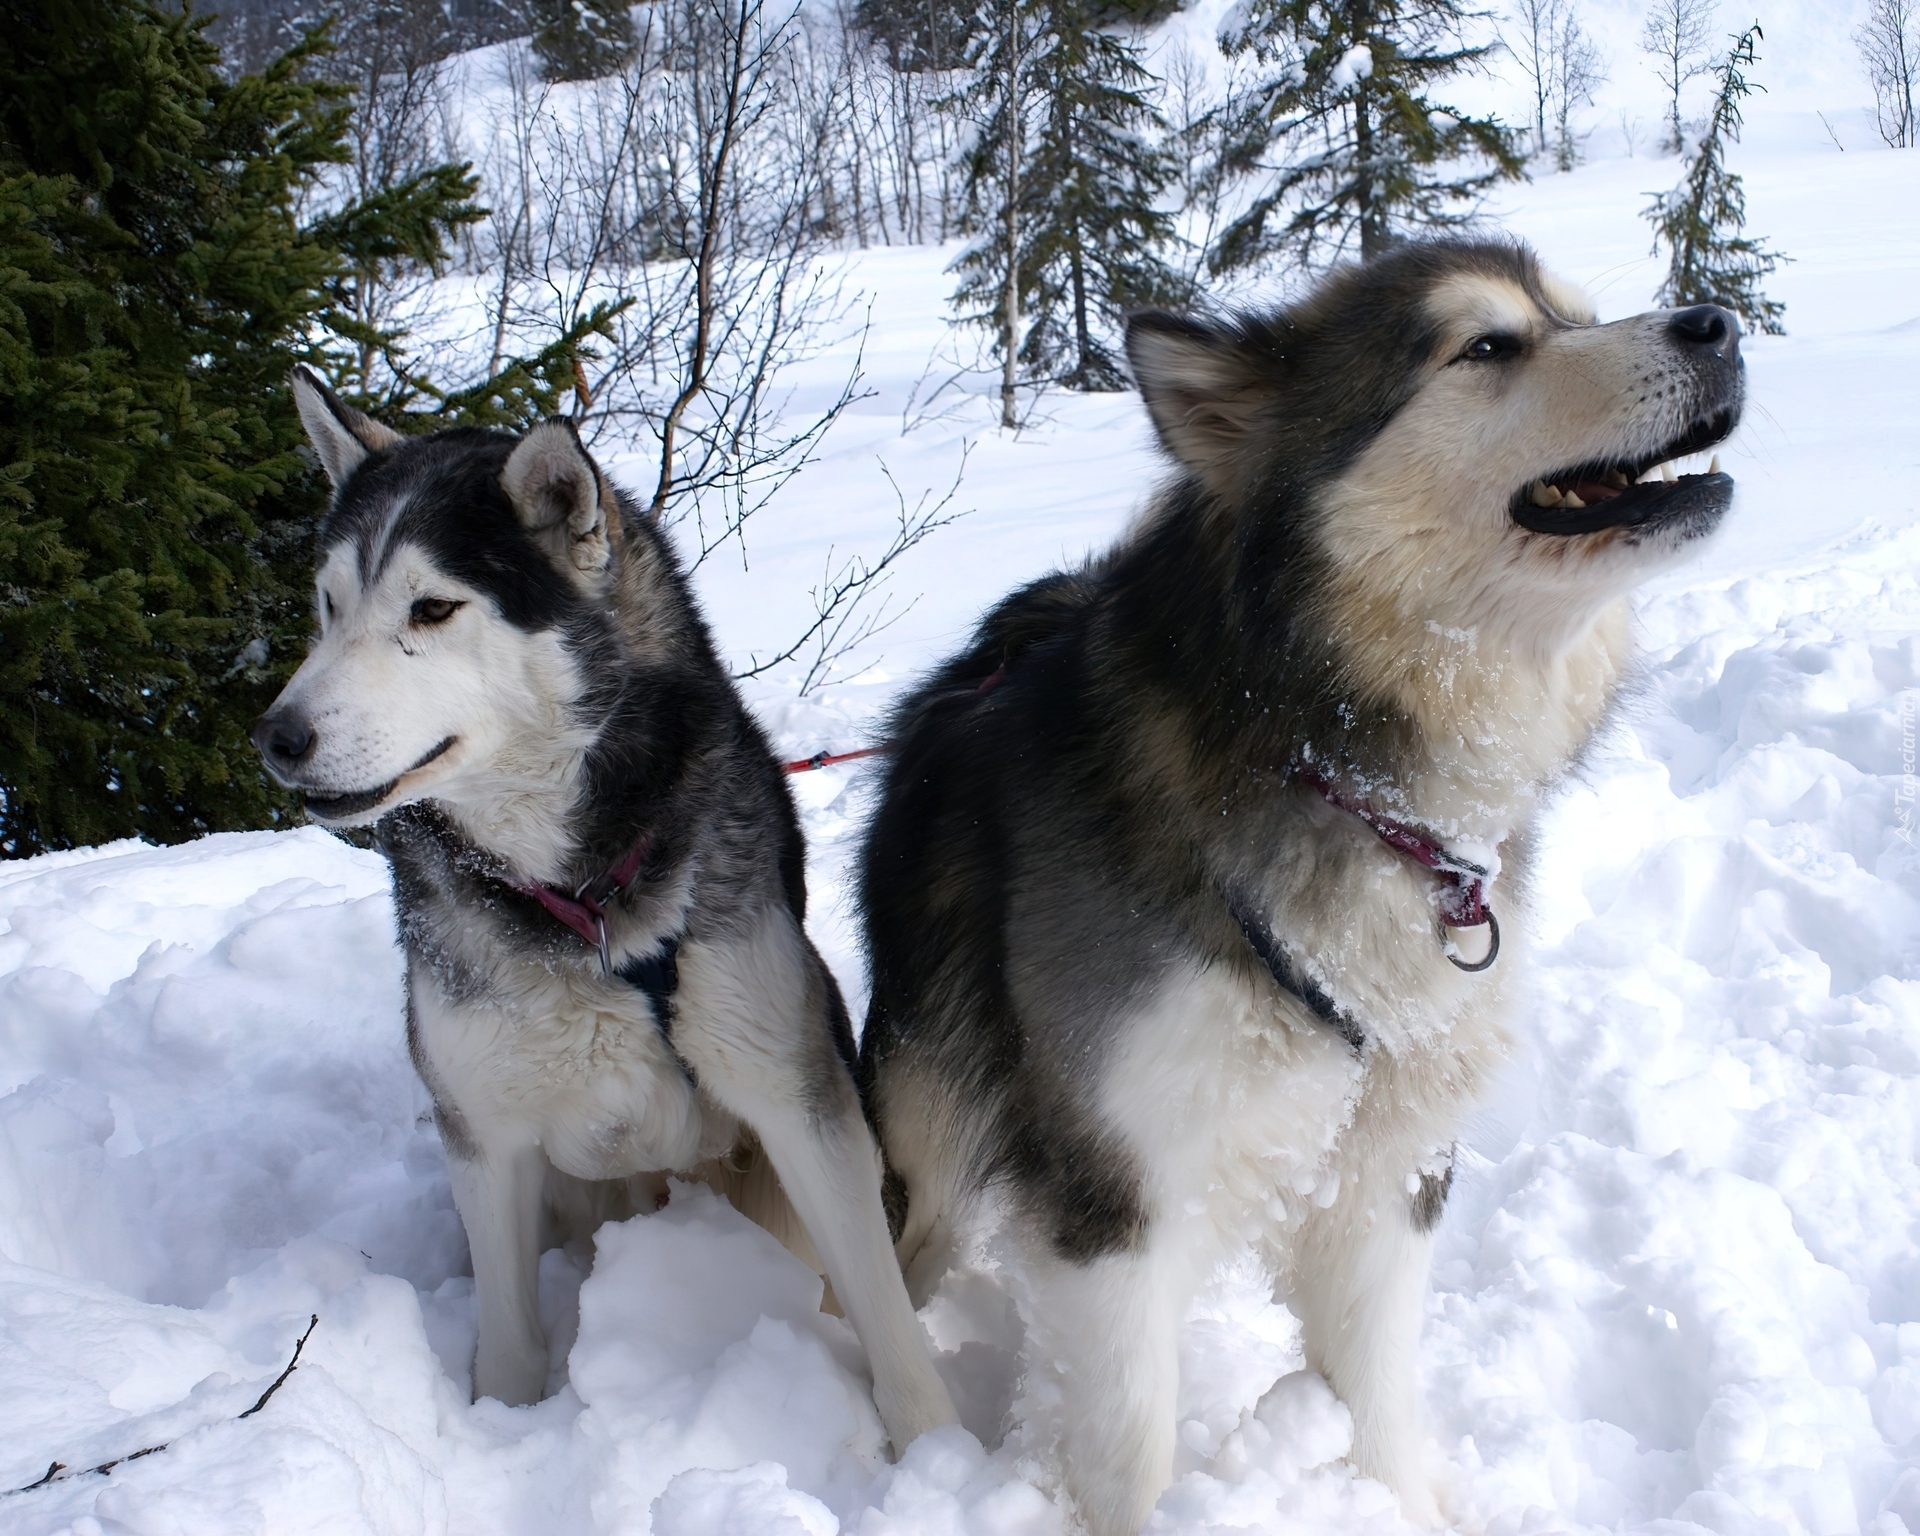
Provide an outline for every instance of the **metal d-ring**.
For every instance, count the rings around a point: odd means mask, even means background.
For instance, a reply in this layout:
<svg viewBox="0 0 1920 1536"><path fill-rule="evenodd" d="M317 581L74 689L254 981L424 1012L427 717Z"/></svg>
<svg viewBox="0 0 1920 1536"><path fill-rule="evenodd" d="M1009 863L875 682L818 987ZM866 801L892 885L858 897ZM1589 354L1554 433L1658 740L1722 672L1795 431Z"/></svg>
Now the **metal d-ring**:
<svg viewBox="0 0 1920 1536"><path fill-rule="evenodd" d="M1481 961L1474 963L1463 962L1450 948L1444 951L1448 960L1460 970L1470 973L1482 972L1490 968L1497 958L1500 950L1500 928L1492 910L1487 908L1487 921L1490 932L1489 950Z"/></svg>

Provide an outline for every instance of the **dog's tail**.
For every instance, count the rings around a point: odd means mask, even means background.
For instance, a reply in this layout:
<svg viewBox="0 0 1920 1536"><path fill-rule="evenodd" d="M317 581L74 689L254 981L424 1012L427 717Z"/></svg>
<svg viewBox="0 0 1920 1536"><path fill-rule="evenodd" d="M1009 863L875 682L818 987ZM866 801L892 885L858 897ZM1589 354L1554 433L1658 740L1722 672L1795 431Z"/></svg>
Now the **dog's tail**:
<svg viewBox="0 0 1920 1536"><path fill-rule="evenodd" d="M733 1150L724 1157L701 1164L691 1175L727 1199L739 1212L771 1234L798 1259L826 1281L821 1310L837 1316L843 1315L807 1228L792 1205L771 1160L756 1137L744 1128Z"/></svg>
<svg viewBox="0 0 1920 1536"><path fill-rule="evenodd" d="M756 1137L744 1129L732 1152L686 1171L685 1178L705 1184L773 1236L806 1265L825 1278L825 1271L806 1227L789 1200L770 1159ZM583 1180L549 1168L544 1192L542 1246L555 1246L590 1238L602 1224L656 1211L667 1202L669 1192L666 1174L645 1172L623 1180ZM823 1309L839 1315L829 1287Z"/></svg>

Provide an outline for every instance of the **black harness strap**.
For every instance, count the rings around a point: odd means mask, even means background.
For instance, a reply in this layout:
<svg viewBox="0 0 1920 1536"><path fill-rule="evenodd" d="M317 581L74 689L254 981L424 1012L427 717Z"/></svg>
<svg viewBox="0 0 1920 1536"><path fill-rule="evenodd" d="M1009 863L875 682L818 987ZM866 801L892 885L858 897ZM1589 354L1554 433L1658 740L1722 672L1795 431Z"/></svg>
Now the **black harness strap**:
<svg viewBox="0 0 1920 1536"><path fill-rule="evenodd" d="M655 953L626 961L616 972L619 977L642 992L648 1000L658 1030L671 1049L670 1002L678 987L677 953L680 941L676 936L667 938Z"/></svg>
<svg viewBox="0 0 1920 1536"><path fill-rule="evenodd" d="M1298 1000L1322 1023L1339 1035L1357 1055L1364 1051L1367 1036L1359 1022L1340 1008L1320 986L1296 967L1264 922L1246 911L1236 902L1228 900L1229 911L1249 944L1281 989Z"/></svg>

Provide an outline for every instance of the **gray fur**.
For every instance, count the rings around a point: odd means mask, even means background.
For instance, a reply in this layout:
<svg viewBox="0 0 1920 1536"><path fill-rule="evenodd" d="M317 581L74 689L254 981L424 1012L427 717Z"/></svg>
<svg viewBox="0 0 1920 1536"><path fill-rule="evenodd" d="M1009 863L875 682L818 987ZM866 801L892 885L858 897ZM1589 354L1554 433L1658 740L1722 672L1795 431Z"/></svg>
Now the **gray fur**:
<svg viewBox="0 0 1920 1536"><path fill-rule="evenodd" d="M1418 1176L1418 1187L1413 1197L1412 1222L1419 1232L1430 1232L1439 1222L1453 1183L1454 1165L1450 1156L1444 1171L1438 1174L1423 1169Z"/></svg>

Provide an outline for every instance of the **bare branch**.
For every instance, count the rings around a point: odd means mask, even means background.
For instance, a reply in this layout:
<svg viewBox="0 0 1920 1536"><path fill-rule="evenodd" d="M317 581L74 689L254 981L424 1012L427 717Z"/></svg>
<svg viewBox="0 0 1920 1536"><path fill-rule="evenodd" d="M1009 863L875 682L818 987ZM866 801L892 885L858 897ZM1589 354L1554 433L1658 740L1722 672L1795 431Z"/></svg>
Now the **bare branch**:
<svg viewBox="0 0 1920 1536"><path fill-rule="evenodd" d="M1872 0L1866 23L1853 35L1874 90L1879 131L1890 148L1910 147L1920 142L1920 117L1916 116L1916 84L1920 79L1920 0Z"/></svg>
<svg viewBox="0 0 1920 1536"><path fill-rule="evenodd" d="M118 1466L167 1450L172 1442L162 1442L88 1468L69 1471L66 1464L56 1460L52 1461L43 1475L32 1483L0 1493L0 1497L9 1497L30 1492L49 1485L91 1475L109 1475ZM253 1405L236 1416L236 1422L259 1412L297 1368L304 1346L317 1326L317 1313L310 1316L309 1325L296 1342L288 1364Z"/></svg>
<svg viewBox="0 0 1920 1536"><path fill-rule="evenodd" d="M829 549L821 582L809 591L816 611L812 623L789 645L765 661L752 657L749 666L734 673L739 681L758 677L783 664L805 656L806 668L796 692L803 697L834 680L835 665L911 611L913 603L889 616L889 599L883 595L878 607L868 606L896 562L933 532L967 515L967 511L948 511L962 482L973 444L966 441L954 479L942 496L928 505L934 491L927 487L911 507L885 460L878 461L897 499L897 527L887 548L875 559L853 556L835 566L835 549Z"/></svg>

